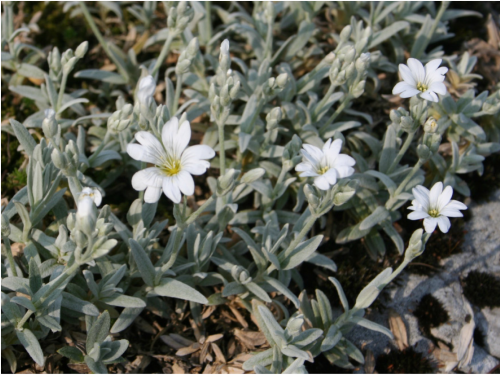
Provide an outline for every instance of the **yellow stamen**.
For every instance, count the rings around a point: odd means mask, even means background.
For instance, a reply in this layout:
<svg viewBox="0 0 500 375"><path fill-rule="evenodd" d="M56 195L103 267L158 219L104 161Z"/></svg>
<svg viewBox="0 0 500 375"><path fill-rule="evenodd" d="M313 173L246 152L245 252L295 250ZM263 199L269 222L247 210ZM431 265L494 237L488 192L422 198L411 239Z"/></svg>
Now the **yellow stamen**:
<svg viewBox="0 0 500 375"><path fill-rule="evenodd" d="M321 175L326 173L329 169L330 168L326 166L318 170L318 174L320 174Z"/></svg>
<svg viewBox="0 0 500 375"><path fill-rule="evenodd" d="M430 216L435 218L439 216L439 211L436 209L432 209L428 211L428 213Z"/></svg>
<svg viewBox="0 0 500 375"><path fill-rule="evenodd" d="M161 165L157 167L166 175L169 176L173 176L178 174L179 173L181 169L181 165L180 160L172 159L168 159Z"/></svg>
<svg viewBox="0 0 500 375"><path fill-rule="evenodd" d="M426 84L419 82L416 87L419 91L424 92L428 89L428 86Z"/></svg>

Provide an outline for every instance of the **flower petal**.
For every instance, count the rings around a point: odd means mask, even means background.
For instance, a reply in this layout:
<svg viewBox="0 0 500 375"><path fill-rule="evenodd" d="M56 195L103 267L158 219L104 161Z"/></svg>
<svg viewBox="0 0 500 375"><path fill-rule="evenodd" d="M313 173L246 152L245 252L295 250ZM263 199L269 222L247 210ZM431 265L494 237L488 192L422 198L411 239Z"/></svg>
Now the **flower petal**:
<svg viewBox="0 0 500 375"><path fill-rule="evenodd" d="M93 189L94 201L97 207L101 204L102 200L102 196L101 192L97 189Z"/></svg>
<svg viewBox="0 0 500 375"><path fill-rule="evenodd" d="M392 92L394 96L395 95L396 95L406 91L412 91L416 90L418 91L415 86L413 86L410 84L404 81L397 83L394 87Z"/></svg>
<svg viewBox="0 0 500 375"><path fill-rule="evenodd" d="M416 200L422 207L424 211L428 211L429 207L429 195L430 193L428 189L421 185L419 185L412 189L412 192ZM413 201L413 204L415 204L415 201Z"/></svg>
<svg viewBox="0 0 500 375"><path fill-rule="evenodd" d="M460 202L456 200L451 200L445 208L447 209L450 208L458 210L466 210L467 208L467 206L461 202Z"/></svg>
<svg viewBox="0 0 500 375"><path fill-rule="evenodd" d="M439 226L439 228L443 233L447 233L449 230L451 226L451 223L447 216L440 216L437 218L437 222Z"/></svg>
<svg viewBox="0 0 500 375"><path fill-rule="evenodd" d="M159 140L152 134L148 132L144 131L140 131L135 134L135 136L136 140L142 145L148 148L152 149L160 155L163 155L165 152L163 147Z"/></svg>
<svg viewBox="0 0 500 375"><path fill-rule="evenodd" d="M420 95L421 98L432 102L438 102L439 100L437 96L434 92L430 91L426 91Z"/></svg>
<svg viewBox="0 0 500 375"><path fill-rule="evenodd" d="M204 145L194 145L196 146L191 146L185 149L182 155L181 159L181 163L188 163L192 162L196 160L205 159L210 159L215 156L215 152L210 146Z"/></svg>
<svg viewBox="0 0 500 375"><path fill-rule="evenodd" d="M180 158L183 152L186 148L191 138L191 129L190 124L188 121L184 121L179 127L177 135L175 139L175 144L174 148L175 152L174 155L176 158Z"/></svg>
<svg viewBox="0 0 500 375"><path fill-rule="evenodd" d="M429 217L428 213L424 211L418 210L419 211L414 211L409 214L408 215L408 219L413 220L417 220L424 219Z"/></svg>
<svg viewBox="0 0 500 375"><path fill-rule="evenodd" d="M302 154L314 165L318 164L322 161L324 153L317 147L309 144L303 144Z"/></svg>
<svg viewBox="0 0 500 375"><path fill-rule="evenodd" d="M162 141L164 146L166 150L174 150L176 141L177 134L179 129L178 128L179 122L177 118L178 117L173 117L166 123L165 123L162 129Z"/></svg>
<svg viewBox="0 0 500 375"><path fill-rule="evenodd" d="M179 184L178 185L182 193L187 196L190 196L194 194L195 186L193 178L187 171L183 170L181 170L176 176L178 180Z"/></svg>
<svg viewBox="0 0 500 375"><path fill-rule="evenodd" d="M181 200L181 194L178 184L177 186L178 181L173 177L165 177L163 180L163 191L167 197L175 203L179 203Z"/></svg>
<svg viewBox="0 0 500 375"><path fill-rule="evenodd" d="M208 168L210 168L210 164L208 161L202 160L198 160L195 162L191 162L184 164L182 164L182 170L184 170L193 175L201 175L205 173Z"/></svg>
<svg viewBox="0 0 500 375"><path fill-rule="evenodd" d="M331 187L330 186L325 176L323 175L319 176L314 179L314 185L320 189L323 190L327 190Z"/></svg>
<svg viewBox="0 0 500 375"><path fill-rule="evenodd" d="M347 166L338 166L340 167L335 167L335 169L339 178L345 178L350 176L355 172L354 168Z"/></svg>
<svg viewBox="0 0 500 375"><path fill-rule="evenodd" d="M132 143L127 145L127 152L133 159L157 165L159 165L162 163L161 159L161 155L154 149L144 146L137 144Z"/></svg>
<svg viewBox="0 0 500 375"><path fill-rule="evenodd" d="M423 224L426 232L430 234L432 234L434 231L437 225L437 219L432 217L429 217L424 219Z"/></svg>
<svg viewBox="0 0 500 375"><path fill-rule="evenodd" d="M427 75L428 75L435 72L440 65L442 61L442 59L435 59L430 61L425 65L426 76Z"/></svg>
<svg viewBox="0 0 500 375"><path fill-rule="evenodd" d="M428 89L429 91L437 93L441 95L445 95L447 91L445 84L441 82L433 82L429 87Z"/></svg>
<svg viewBox="0 0 500 375"><path fill-rule="evenodd" d="M402 98L407 98L412 97L419 94L421 92L415 88L410 88L412 89L408 89L401 93L400 96Z"/></svg>
<svg viewBox="0 0 500 375"><path fill-rule="evenodd" d="M446 186L443 191L440 195L437 202L437 207L438 211L441 211L450 201L453 194L453 188L450 186Z"/></svg>
<svg viewBox="0 0 500 375"><path fill-rule="evenodd" d="M310 171L314 171L314 170L313 166L309 163L305 162L302 162L296 165L298 166L295 167L295 171L299 172Z"/></svg>
<svg viewBox="0 0 500 375"><path fill-rule="evenodd" d="M440 196L443 191L443 183L441 182L437 182L431 189L429 195L429 205L430 209L436 209L438 205L438 200Z"/></svg>
<svg viewBox="0 0 500 375"><path fill-rule="evenodd" d="M155 187L161 187L162 185L163 176L159 168L154 167L150 167L152 168L147 168L139 171L135 173L133 177L131 182L134 189L138 191L142 191L146 189L146 188L150 186Z"/></svg>
<svg viewBox="0 0 500 375"><path fill-rule="evenodd" d="M148 186L146 190L144 196L144 201L147 203L155 203L160 199L162 191L162 189L157 187L152 186Z"/></svg>
<svg viewBox="0 0 500 375"><path fill-rule="evenodd" d="M420 82L424 83L425 77L425 71L424 67L420 61L414 58L409 58L407 62L407 64L417 84Z"/></svg>
<svg viewBox="0 0 500 375"><path fill-rule="evenodd" d="M445 207L445 208L440 211L440 215L446 216L449 217L463 217L463 215L459 210L452 208Z"/></svg>
<svg viewBox="0 0 500 375"><path fill-rule="evenodd" d="M325 174L324 172L324 176L330 185L335 185L337 181L337 175L338 175L337 171L333 168L330 168Z"/></svg>
<svg viewBox="0 0 500 375"><path fill-rule="evenodd" d="M355 159L348 155L344 154L339 154L341 155L338 155L334 162L335 169L336 168L342 166L349 166L351 167L355 165L356 163Z"/></svg>
<svg viewBox="0 0 500 375"><path fill-rule="evenodd" d="M412 86L412 87L416 87L416 82L414 76L412 72L408 66L404 64L399 64L399 71L401 76L405 83L406 83Z"/></svg>

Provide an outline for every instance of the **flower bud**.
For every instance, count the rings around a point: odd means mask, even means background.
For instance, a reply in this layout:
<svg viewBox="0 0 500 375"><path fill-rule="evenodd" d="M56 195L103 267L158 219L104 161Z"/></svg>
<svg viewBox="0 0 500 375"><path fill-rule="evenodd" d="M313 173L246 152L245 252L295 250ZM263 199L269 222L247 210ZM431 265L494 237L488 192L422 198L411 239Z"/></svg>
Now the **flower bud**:
<svg viewBox="0 0 500 375"><path fill-rule="evenodd" d="M345 69L346 78L347 80L351 80L355 78L356 74L355 64L352 61Z"/></svg>
<svg viewBox="0 0 500 375"><path fill-rule="evenodd" d="M210 101L212 102L216 95L215 84L213 83L211 83L209 89L208 96Z"/></svg>
<svg viewBox="0 0 500 375"><path fill-rule="evenodd" d="M144 106L149 106L149 102L152 98L156 89L156 83L154 79L151 75L148 75L140 80L137 94L137 98L141 104L146 105Z"/></svg>
<svg viewBox="0 0 500 375"><path fill-rule="evenodd" d="M364 51L368 43L368 38L366 37L362 38L355 44L355 50L359 52Z"/></svg>
<svg viewBox="0 0 500 375"><path fill-rule="evenodd" d="M88 43L89 42L85 41L79 45L75 51L75 56L82 59L87 52L88 48Z"/></svg>
<svg viewBox="0 0 500 375"><path fill-rule="evenodd" d="M55 48L50 52L49 51L48 60L49 66L52 71L57 75L60 72L61 68L61 56L59 51L57 47L53 47Z"/></svg>
<svg viewBox="0 0 500 375"><path fill-rule="evenodd" d="M419 227L412 235L409 242L408 248L406 249L405 256L405 261L409 262L410 261L422 254L425 248L422 244L422 238L423 230Z"/></svg>
<svg viewBox="0 0 500 375"><path fill-rule="evenodd" d="M351 35L352 27L349 25L348 25L344 27L340 34L340 37L341 41L346 42L348 41Z"/></svg>
<svg viewBox="0 0 500 375"><path fill-rule="evenodd" d="M69 230L72 231L74 230L76 223L76 217L75 213L69 213L66 220L66 225Z"/></svg>
<svg viewBox="0 0 500 375"><path fill-rule="evenodd" d="M177 16L177 11L175 7L171 7L168 13L167 24L168 28L172 31L175 31L172 29L175 29Z"/></svg>
<svg viewBox="0 0 500 375"><path fill-rule="evenodd" d="M432 155L432 153L429 148L425 145L423 144L419 144L417 148L417 153L420 160L425 161L429 159Z"/></svg>
<svg viewBox="0 0 500 375"><path fill-rule="evenodd" d="M54 149L51 154L51 158L53 163L58 169L62 170L66 170L68 167L68 161L65 154L60 151L59 149L55 148Z"/></svg>
<svg viewBox="0 0 500 375"><path fill-rule="evenodd" d="M180 16L182 16L187 9L187 2L185 1L180 1L177 6L177 14Z"/></svg>
<svg viewBox="0 0 500 375"><path fill-rule="evenodd" d="M362 53L358 59L356 61L356 67L357 71L361 73L365 72L368 67L370 63L370 53Z"/></svg>
<svg viewBox="0 0 500 375"><path fill-rule="evenodd" d="M268 79L267 83L269 88L273 88L276 81L277 80L273 77L272 77Z"/></svg>
<svg viewBox="0 0 500 375"><path fill-rule="evenodd" d="M67 49L62 55L61 60L61 65L64 66L70 59L74 57L74 54L72 50L71 49Z"/></svg>
<svg viewBox="0 0 500 375"><path fill-rule="evenodd" d="M42 129L46 138L48 139L52 139L56 137L58 133L58 126L57 122L55 118L55 111L52 109L46 109L45 112L45 117L42 123Z"/></svg>
<svg viewBox="0 0 500 375"><path fill-rule="evenodd" d="M276 79L276 83L279 88L284 89L284 88L286 85L288 80L288 76L287 73L281 73Z"/></svg>
<svg viewBox="0 0 500 375"><path fill-rule="evenodd" d="M402 129L407 132L409 133L413 133L417 129L419 124L413 120L414 119L410 116L403 116L402 115L400 124Z"/></svg>
<svg viewBox="0 0 500 375"><path fill-rule="evenodd" d="M280 107L275 107L270 111L266 117L267 125L267 129L270 130L275 128L277 124L281 121L282 117L282 112Z"/></svg>
<svg viewBox="0 0 500 375"><path fill-rule="evenodd" d="M354 59L356 55L356 49L353 47L349 47L347 51L344 56L344 60L345 64L349 64L354 61Z"/></svg>
<svg viewBox="0 0 500 375"><path fill-rule="evenodd" d="M89 196L84 195L82 199L82 195L78 201L78 206L76 216L76 220L78 227L78 229L89 236L91 235L95 228L97 217L97 209L93 199Z"/></svg>
<svg viewBox="0 0 500 375"><path fill-rule="evenodd" d="M185 73L189 72L189 71L191 64L191 60L186 58L183 59L178 61L176 65L175 71L177 75L185 74ZM185 50L181 55L182 57L182 54L185 54Z"/></svg>
<svg viewBox="0 0 500 375"><path fill-rule="evenodd" d="M189 43L186 50L187 54L190 59L193 59L197 54L199 50L199 43L197 38L195 36Z"/></svg>
<svg viewBox="0 0 500 375"><path fill-rule="evenodd" d="M320 204L320 200L316 193L315 189L311 186L311 185L307 184L304 187L304 192L306 199L311 207L312 209L316 208Z"/></svg>
<svg viewBox="0 0 500 375"><path fill-rule="evenodd" d="M332 64L336 59L336 54L333 52L329 52L331 53L327 54L325 58L323 59L324 63L328 64Z"/></svg>
<svg viewBox="0 0 500 375"><path fill-rule="evenodd" d="M87 240L86 236L84 234L81 230L77 229L76 229L72 231L70 237L77 245L80 249L84 248L86 244ZM75 255L75 259L77 255L77 253L76 252ZM79 259L76 260L79 261Z"/></svg>
<svg viewBox="0 0 500 375"><path fill-rule="evenodd" d="M434 133L437 131L438 127L438 125L436 120L434 117L430 116L427 120L424 125L424 131L427 133Z"/></svg>
<svg viewBox="0 0 500 375"><path fill-rule="evenodd" d="M68 62L64 64L63 68L63 72L64 74L68 74L72 71L78 60L78 57L72 57Z"/></svg>
<svg viewBox="0 0 500 375"><path fill-rule="evenodd" d="M401 113L397 110L391 110L390 113L390 118L392 122L399 125L401 122L401 117L402 119Z"/></svg>
<svg viewBox="0 0 500 375"><path fill-rule="evenodd" d="M233 188L235 183L235 178L239 175L239 171L236 170L232 168L227 170L226 171L225 175L221 176L217 179L217 195L221 197L229 193Z"/></svg>
<svg viewBox="0 0 500 375"><path fill-rule="evenodd" d="M237 81L231 89L230 92L230 96L233 101L237 96L239 92L240 88L240 81Z"/></svg>
<svg viewBox="0 0 500 375"><path fill-rule="evenodd" d="M359 82L353 90L352 93L353 97L356 98L360 97L364 92L366 82L367 81L363 80Z"/></svg>
<svg viewBox="0 0 500 375"><path fill-rule="evenodd" d="M229 93L229 87L226 83L222 88L220 92L220 102L222 106L227 106L230 104L231 100Z"/></svg>

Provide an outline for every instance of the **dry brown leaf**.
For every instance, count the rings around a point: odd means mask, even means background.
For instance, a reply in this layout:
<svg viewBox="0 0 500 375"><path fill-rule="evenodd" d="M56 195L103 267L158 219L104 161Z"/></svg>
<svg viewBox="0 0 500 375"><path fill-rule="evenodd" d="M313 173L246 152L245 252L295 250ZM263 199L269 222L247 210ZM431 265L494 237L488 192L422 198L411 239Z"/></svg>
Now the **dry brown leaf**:
<svg viewBox="0 0 500 375"><path fill-rule="evenodd" d="M246 346L251 349L256 347L261 346L267 343L265 336L262 332L252 331L244 331L239 329L235 329L234 332L235 337Z"/></svg>
<svg viewBox="0 0 500 375"><path fill-rule="evenodd" d="M163 335L159 337L162 341L170 347L176 350L178 350L186 346L182 344L175 340L169 336L165 335Z"/></svg>
<svg viewBox="0 0 500 375"><path fill-rule="evenodd" d="M364 355L365 360L364 369L366 374L373 374L375 369L375 358L373 353L371 350L367 350L365 356Z"/></svg>
<svg viewBox="0 0 500 375"><path fill-rule="evenodd" d="M191 345L180 349L176 352L176 355L181 357L184 356L191 354L200 350L201 345L199 343L195 343Z"/></svg>
<svg viewBox="0 0 500 375"><path fill-rule="evenodd" d="M24 247L25 249L26 245L22 243L12 243L11 246L12 253L14 257L18 257L23 255Z"/></svg>
<svg viewBox="0 0 500 375"><path fill-rule="evenodd" d="M211 346L214 353L216 357L218 362L226 364L226 360L221 350L217 344L213 343L211 343Z"/></svg>
<svg viewBox="0 0 500 375"><path fill-rule="evenodd" d="M186 373L183 367L179 366L176 361L175 363L174 361L174 365L173 363L172 368L175 374L184 374Z"/></svg>
<svg viewBox="0 0 500 375"><path fill-rule="evenodd" d="M183 337L177 334L173 333L169 335L169 336L178 342L182 344L184 345L182 346L187 346L191 345L195 343L195 341L190 340Z"/></svg>
<svg viewBox="0 0 500 375"><path fill-rule="evenodd" d="M234 315L238 321L244 328L248 328L249 326L245 319L243 317L237 309L230 305L229 306L229 307L231 311Z"/></svg>
<svg viewBox="0 0 500 375"><path fill-rule="evenodd" d="M408 336L406 327L403 320L399 314L395 310L391 309L389 311L389 325L390 329L394 336L394 340L396 341L396 344L401 351L405 349L409 346L408 343Z"/></svg>
<svg viewBox="0 0 500 375"><path fill-rule="evenodd" d="M207 342L212 343L221 339L224 335L222 334L213 334L215 335L210 335L206 340Z"/></svg>

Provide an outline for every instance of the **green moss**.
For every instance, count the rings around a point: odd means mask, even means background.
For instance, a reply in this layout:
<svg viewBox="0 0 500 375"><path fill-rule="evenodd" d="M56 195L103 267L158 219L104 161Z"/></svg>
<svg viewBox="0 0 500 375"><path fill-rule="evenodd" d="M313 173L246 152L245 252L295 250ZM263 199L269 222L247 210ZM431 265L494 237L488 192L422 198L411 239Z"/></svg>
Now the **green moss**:
<svg viewBox="0 0 500 375"><path fill-rule="evenodd" d="M413 313L418 319L419 326L423 333L430 337L430 328L437 327L445 323L449 320L449 316L447 312L440 301L430 294L425 294L427 295L423 296L416 309Z"/></svg>
<svg viewBox="0 0 500 375"><path fill-rule="evenodd" d="M486 307L496 307L500 306L500 279L490 274L477 271L471 271L463 281L463 286L464 294L471 303L481 308Z"/></svg>
<svg viewBox="0 0 500 375"><path fill-rule="evenodd" d="M376 361L376 366L375 368L378 373L403 374L414 373L436 373L436 365L421 353L417 352L411 347L403 351L394 350L387 354L383 354L378 357Z"/></svg>

